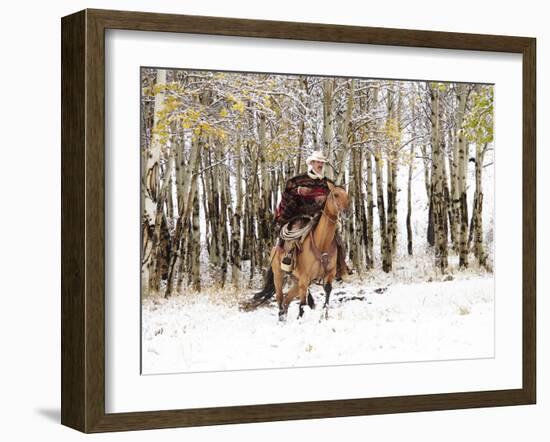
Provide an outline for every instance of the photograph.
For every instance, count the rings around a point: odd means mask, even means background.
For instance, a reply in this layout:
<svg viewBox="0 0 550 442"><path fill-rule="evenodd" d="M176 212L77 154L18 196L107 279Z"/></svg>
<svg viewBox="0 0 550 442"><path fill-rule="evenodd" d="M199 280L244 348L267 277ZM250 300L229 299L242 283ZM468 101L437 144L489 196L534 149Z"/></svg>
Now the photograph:
<svg viewBox="0 0 550 442"><path fill-rule="evenodd" d="M140 71L140 145L141 251L141 373L145 375L459 360L495 358L494 210L495 190L494 84L453 82L440 79L361 78L285 73L218 71L194 68L141 66Z"/></svg>

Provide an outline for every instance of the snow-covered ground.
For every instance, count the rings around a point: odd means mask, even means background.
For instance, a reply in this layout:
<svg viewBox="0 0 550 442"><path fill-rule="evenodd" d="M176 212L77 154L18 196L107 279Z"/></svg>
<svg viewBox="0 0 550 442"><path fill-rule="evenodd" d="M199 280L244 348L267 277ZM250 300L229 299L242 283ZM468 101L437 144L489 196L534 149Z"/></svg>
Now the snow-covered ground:
<svg viewBox="0 0 550 442"><path fill-rule="evenodd" d="M494 290L493 275L474 270L449 276L428 275L414 270L414 264L420 261L411 259L388 276L379 271L362 278L354 276L342 283L336 283L333 289L328 319L324 319L323 306L324 294L319 286L311 288L318 307L314 311L307 308L302 319L297 319L298 303L291 304L286 322L278 322L278 309L274 302L249 312L239 310L239 304L250 292L239 295L222 290L199 294L187 293L169 299L151 298L144 300L142 314L142 358L144 374L334 365L481 358L494 357Z"/></svg>

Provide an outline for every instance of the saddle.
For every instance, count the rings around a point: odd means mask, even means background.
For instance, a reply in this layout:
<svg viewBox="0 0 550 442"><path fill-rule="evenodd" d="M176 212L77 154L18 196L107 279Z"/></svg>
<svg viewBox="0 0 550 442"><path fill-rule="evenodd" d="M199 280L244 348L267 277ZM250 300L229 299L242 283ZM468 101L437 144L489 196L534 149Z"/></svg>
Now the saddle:
<svg viewBox="0 0 550 442"><path fill-rule="evenodd" d="M280 232L279 236L284 242L284 247L285 255L283 258L281 265L281 269L287 272L291 272L295 266L296 256L301 250L301 245L314 229L320 217L320 214L313 216L300 216L290 221L282 226Z"/></svg>

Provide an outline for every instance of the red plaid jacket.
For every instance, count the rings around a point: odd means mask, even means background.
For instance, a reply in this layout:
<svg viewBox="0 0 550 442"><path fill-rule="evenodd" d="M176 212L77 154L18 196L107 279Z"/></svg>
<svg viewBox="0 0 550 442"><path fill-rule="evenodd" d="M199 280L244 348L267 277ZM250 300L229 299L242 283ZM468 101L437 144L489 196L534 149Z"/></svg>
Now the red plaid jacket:
<svg viewBox="0 0 550 442"><path fill-rule="evenodd" d="M306 173L296 176L287 181L282 197L275 214L275 222L279 227L301 216L305 215L312 216L318 213L323 207L326 197L329 193L328 182L333 183L329 178L317 179L313 179Z"/></svg>

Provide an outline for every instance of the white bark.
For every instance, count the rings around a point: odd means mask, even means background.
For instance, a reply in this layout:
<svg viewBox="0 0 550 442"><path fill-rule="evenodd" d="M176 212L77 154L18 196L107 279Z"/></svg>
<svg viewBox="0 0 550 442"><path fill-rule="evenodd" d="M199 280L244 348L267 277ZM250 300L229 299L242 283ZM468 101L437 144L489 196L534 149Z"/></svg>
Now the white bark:
<svg viewBox="0 0 550 442"><path fill-rule="evenodd" d="M145 200L144 209L147 221L150 225L154 222L156 213L156 206L160 189L160 179L159 174L160 160L162 148L159 135L155 133L152 137L151 147L147 153L147 159L145 169ZM163 109L165 98L165 92L162 89L155 94L153 131L158 128L159 121L158 114ZM166 85L166 70L160 68L157 72L157 86L162 86Z"/></svg>

